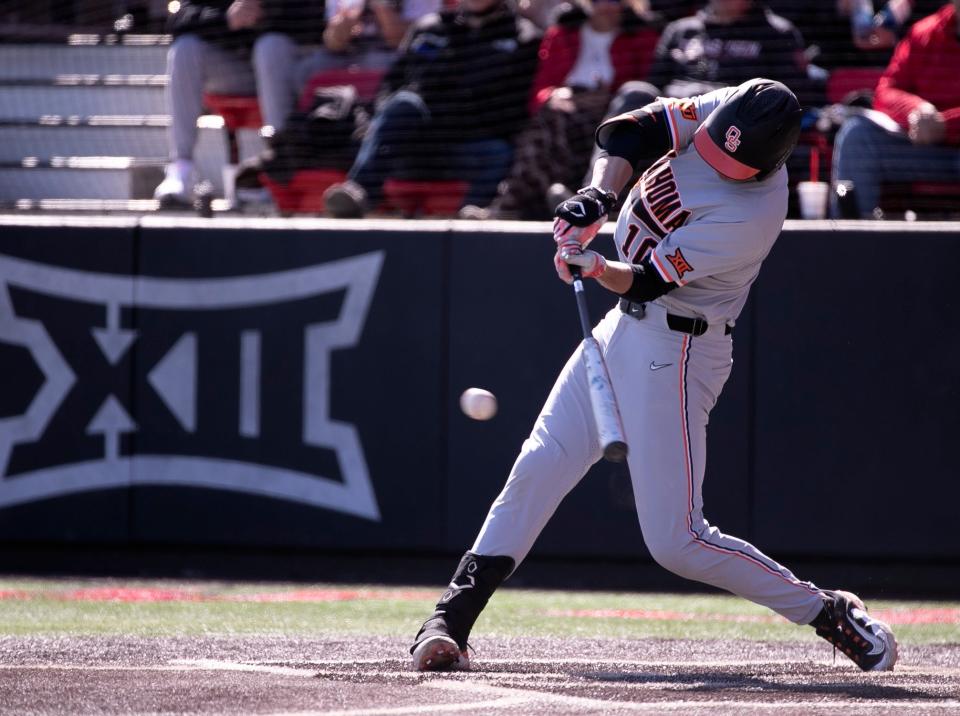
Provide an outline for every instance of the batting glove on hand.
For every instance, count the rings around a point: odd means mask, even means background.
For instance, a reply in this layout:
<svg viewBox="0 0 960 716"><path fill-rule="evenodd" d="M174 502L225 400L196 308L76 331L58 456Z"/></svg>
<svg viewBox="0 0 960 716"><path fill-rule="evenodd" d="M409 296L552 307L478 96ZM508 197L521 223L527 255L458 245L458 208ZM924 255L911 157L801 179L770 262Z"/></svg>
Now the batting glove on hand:
<svg viewBox="0 0 960 716"><path fill-rule="evenodd" d="M597 278L605 272L607 265L606 259L600 254L591 250L583 251L579 249L572 252L558 249L554 258L554 265L560 279L569 284L573 284L573 277L569 266L576 266L580 267L582 278Z"/></svg>
<svg viewBox="0 0 960 716"><path fill-rule="evenodd" d="M575 241L584 248L592 241L607 218L617 199L616 193L607 191L592 186L581 189L577 194L558 205L555 211L554 236L556 243Z"/></svg>

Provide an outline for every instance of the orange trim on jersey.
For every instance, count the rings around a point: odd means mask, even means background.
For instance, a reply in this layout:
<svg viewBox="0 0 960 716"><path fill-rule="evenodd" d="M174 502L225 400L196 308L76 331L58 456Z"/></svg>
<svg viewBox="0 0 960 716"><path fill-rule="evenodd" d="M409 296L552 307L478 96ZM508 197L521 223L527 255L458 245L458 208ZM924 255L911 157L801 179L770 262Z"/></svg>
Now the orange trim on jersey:
<svg viewBox="0 0 960 716"><path fill-rule="evenodd" d="M667 108L665 114L667 118L667 122L671 132L674 151L679 151L680 148L679 143L679 130L676 125L675 120L672 114L672 108L677 105L673 102L671 106Z"/></svg>
<svg viewBox="0 0 960 716"><path fill-rule="evenodd" d="M705 125L701 125L694 136L694 144L697 152L705 162L724 177L735 180L746 180L758 174L759 170L742 163L727 154L714 144L710 137Z"/></svg>
<svg viewBox="0 0 960 716"><path fill-rule="evenodd" d="M675 282L667 270L661 262L655 250L650 252L655 267L665 282Z"/></svg>

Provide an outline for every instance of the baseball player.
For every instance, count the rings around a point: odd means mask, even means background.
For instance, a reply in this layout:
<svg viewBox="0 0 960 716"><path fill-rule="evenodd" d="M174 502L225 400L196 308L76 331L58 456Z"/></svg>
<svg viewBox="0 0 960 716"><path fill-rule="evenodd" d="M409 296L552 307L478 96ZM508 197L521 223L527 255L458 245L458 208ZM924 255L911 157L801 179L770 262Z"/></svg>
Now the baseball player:
<svg viewBox="0 0 960 716"><path fill-rule="evenodd" d="M780 232L787 212L787 176L783 165L798 140L801 109L793 93L780 82L758 79L687 99L663 99L600 124L596 139L602 152L594 165L591 185L557 207L553 233L558 248L553 262L561 279L571 283L571 265L619 296L619 302L592 331L601 346L620 405L638 514L645 543L656 562L679 575L719 587L769 608L797 624L808 624L865 670L892 670L897 658L897 643L889 626L869 616L861 599L849 592L825 590L803 581L749 543L721 532L704 519L702 499L708 417L732 368L732 330L762 263ZM524 558L562 499L601 456L580 349L566 363L471 549L463 557L449 585L410 647L417 670L468 669L467 639L474 622L496 588ZM620 212L614 236L619 260L609 260L587 247L606 219L637 162L657 158L632 188Z"/></svg>

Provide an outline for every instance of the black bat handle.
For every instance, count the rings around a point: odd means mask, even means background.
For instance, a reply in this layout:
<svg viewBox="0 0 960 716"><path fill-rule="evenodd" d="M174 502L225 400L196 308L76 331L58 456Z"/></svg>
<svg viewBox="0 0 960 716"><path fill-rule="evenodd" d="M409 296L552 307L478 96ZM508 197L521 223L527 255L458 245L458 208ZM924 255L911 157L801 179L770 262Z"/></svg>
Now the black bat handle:
<svg viewBox="0 0 960 716"><path fill-rule="evenodd" d="M580 267L569 266L573 280L573 284L583 336L586 340L593 336L587 306L584 286Z"/></svg>

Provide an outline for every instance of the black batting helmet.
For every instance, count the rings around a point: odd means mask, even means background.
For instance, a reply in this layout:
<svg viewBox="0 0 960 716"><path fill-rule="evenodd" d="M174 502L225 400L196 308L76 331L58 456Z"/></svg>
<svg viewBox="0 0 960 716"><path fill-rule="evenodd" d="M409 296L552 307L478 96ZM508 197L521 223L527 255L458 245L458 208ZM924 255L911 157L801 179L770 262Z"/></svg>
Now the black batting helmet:
<svg viewBox="0 0 960 716"><path fill-rule="evenodd" d="M781 167L794 148L800 132L801 106L792 91L780 82L758 78L739 85L735 93L713 111L695 133L694 144L702 159L723 176L735 180L762 179Z"/></svg>

